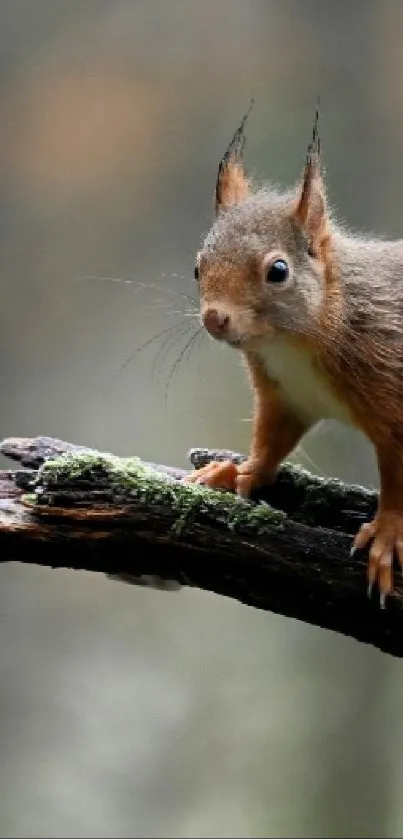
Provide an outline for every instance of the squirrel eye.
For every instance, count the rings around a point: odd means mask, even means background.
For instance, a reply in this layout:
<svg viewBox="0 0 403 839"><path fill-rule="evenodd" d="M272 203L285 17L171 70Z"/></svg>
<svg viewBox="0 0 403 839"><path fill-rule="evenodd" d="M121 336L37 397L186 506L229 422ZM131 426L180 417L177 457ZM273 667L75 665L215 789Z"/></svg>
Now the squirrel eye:
<svg viewBox="0 0 403 839"><path fill-rule="evenodd" d="M289 269L286 261L282 259L277 259L270 265L267 271L266 278L268 282L273 283L281 283L288 279L289 273Z"/></svg>
<svg viewBox="0 0 403 839"><path fill-rule="evenodd" d="M199 269L197 264L196 263L194 270L194 278L196 282L199 280Z"/></svg>

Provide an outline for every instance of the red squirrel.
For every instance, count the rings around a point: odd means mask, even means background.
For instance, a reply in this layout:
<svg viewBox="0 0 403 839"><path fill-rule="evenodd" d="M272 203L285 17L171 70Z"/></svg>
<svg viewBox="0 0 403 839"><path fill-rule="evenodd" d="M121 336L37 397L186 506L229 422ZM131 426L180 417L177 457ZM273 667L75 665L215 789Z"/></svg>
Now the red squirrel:
<svg viewBox="0 0 403 839"><path fill-rule="evenodd" d="M326 194L318 129L318 108L302 176L292 190L284 191L253 185L244 168L245 125L250 107L219 165L215 193L215 219L197 255L195 278L199 288L201 321L208 333L241 353L249 373L254 397L252 439L248 459L238 466L230 462L210 464L192 473L186 480L233 491L245 496L275 478L278 467L308 430L322 419L333 418L360 429L375 447L380 477L380 491L376 518L361 526L353 542L352 552L369 546L368 580L370 593L374 583L378 584L382 607L393 586L393 555L403 567L403 240L384 241L351 234L333 218Z"/></svg>

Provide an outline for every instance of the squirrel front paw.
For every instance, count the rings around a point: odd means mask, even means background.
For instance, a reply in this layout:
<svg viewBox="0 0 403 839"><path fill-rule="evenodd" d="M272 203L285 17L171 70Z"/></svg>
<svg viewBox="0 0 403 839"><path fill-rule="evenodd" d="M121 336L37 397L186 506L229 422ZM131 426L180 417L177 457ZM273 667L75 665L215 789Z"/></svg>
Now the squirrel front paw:
<svg viewBox="0 0 403 839"><path fill-rule="evenodd" d="M372 539L372 544L369 552L368 575L368 592L370 596L374 584L377 583L379 588L381 609L385 607L386 598L393 589L393 561L395 553L402 568L403 568L403 513L383 511L378 513L372 521L362 525L355 538L352 549L352 554L357 550L365 548Z"/></svg>
<svg viewBox="0 0 403 839"><path fill-rule="evenodd" d="M243 497L249 497L254 490L273 481L276 473L252 461L248 460L241 464L236 464L229 460L221 462L214 461L186 476L185 482L199 484L207 486L212 489L221 489L234 492Z"/></svg>

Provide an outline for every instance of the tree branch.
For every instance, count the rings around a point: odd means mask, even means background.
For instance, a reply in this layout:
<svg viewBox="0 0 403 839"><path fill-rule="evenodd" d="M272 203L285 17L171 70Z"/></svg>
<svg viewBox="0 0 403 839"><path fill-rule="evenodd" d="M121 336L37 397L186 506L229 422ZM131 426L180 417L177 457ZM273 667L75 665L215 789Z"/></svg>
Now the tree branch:
<svg viewBox="0 0 403 839"><path fill-rule="evenodd" d="M247 502L229 493L220 493L181 482L186 471L143 462L136 458L118 458L51 438L11 438L0 443L0 452L25 468L0 472L0 560L24 562L98 572L143 584L155 584L158 578L168 587L188 585L234 598L246 604L321 626L370 644L394 656L403 657L403 590L399 583L385 610L380 610L378 599L366 597L366 558L361 553L350 559L351 538L361 523L373 515L377 498L376 493L310 475L303 468L283 466L274 485ZM197 468L212 459L244 460L241 455L230 452L195 449L190 452L190 463Z"/></svg>

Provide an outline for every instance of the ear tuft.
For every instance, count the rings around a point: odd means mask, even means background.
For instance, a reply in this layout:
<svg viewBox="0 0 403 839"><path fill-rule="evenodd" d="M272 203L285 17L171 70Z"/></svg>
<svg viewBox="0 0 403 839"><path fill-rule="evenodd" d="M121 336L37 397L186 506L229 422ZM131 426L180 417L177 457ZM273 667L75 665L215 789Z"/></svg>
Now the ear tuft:
<svg viewBox="0 0 403 839"><path fill-rule="evenodd" d="M327 232L327 216L325 188L322 171L320 154L321 150L318 126L319 118L319 102L315 114L311 140L308 149L304 171L295 213L296 220L306 234L308 239L310 252L314 255L318 253Z"/></svg>
<svg viewBox="0 0 403 839"><path fill-rule="evenodd" d="M246 142L245 127L248 118L254 104L254 100L252 99L249 106L226 151L220 162L218 172L216 183L214 203L214 207L216 214L232 205L240 203L248 197L250 191L250 187L248 179L245 174L243 166L243 154Z"/></svg>

